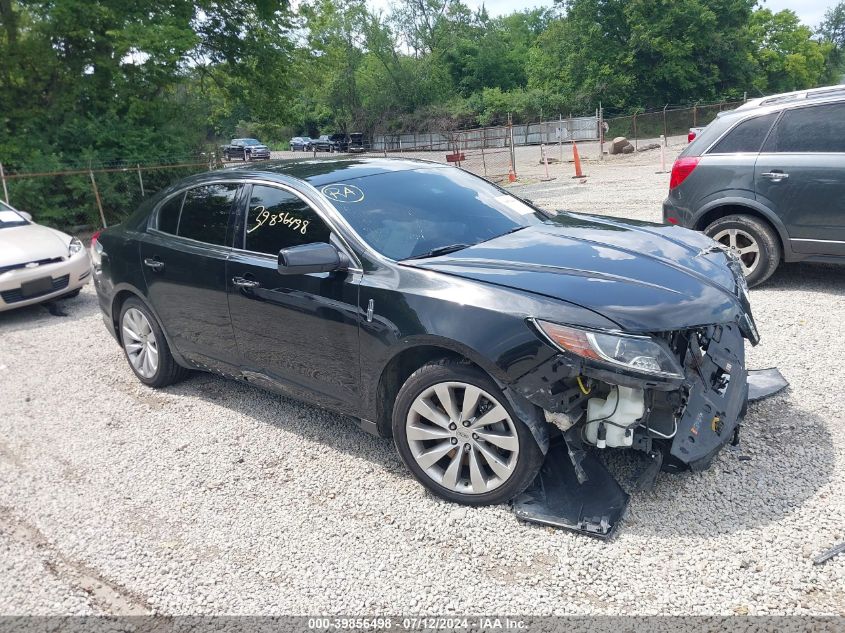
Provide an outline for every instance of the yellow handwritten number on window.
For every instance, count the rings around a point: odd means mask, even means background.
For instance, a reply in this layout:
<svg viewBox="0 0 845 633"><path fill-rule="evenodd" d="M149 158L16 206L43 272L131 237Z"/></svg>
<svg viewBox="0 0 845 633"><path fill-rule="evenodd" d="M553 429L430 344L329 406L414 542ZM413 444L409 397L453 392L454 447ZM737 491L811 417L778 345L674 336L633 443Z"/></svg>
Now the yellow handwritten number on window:
<svg viewBox="0 0 845 633"><path fill-rule="evenodd" d="M264 206L257 206L252 209L256 212L255 225L251 228L247 229L247 233L251 233L264 225L273 226L280 223L294 231L299 230L302 235L305 235L310 221L295 217L288 212L275 214L268 212Z"/></svg>

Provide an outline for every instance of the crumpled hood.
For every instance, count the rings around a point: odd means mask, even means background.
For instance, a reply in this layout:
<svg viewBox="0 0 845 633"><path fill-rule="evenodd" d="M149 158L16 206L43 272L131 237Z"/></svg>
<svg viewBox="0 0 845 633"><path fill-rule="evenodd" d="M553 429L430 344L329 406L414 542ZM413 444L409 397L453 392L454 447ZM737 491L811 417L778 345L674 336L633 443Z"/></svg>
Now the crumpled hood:
<svg viewBox="0 0 845 633"><path fill-rule="evenodd" d="M735 320L744 310L734 292L735 282L724 253L712 250L714 243L710 238L686 229L610 218L562 213L549 221L443 256L403 262L409 265L552 297L588 308L610 319L627 331L664 331Z"/></svg>
<svg viewBox="0 0 845 633"><path fill-rule="evenodd" d="M71 238L60 232L34 223L23 226L16 226L0 229L0 267L57 257L66 257L68 253L68 246Z"/></svg>

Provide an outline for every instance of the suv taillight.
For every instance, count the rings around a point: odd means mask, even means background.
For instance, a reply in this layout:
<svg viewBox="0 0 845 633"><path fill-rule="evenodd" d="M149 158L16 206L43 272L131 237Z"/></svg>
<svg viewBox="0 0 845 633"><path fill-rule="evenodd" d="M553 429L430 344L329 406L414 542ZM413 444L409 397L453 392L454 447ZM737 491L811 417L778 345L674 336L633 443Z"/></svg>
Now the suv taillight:
<svg viewBox="0 0 845 633"><path fill-rule="evenodd" d="M699 157L682 157L675 160L671 172L669 188L671 190L678 186L691 174L698 164L700 159Z"/></svg>

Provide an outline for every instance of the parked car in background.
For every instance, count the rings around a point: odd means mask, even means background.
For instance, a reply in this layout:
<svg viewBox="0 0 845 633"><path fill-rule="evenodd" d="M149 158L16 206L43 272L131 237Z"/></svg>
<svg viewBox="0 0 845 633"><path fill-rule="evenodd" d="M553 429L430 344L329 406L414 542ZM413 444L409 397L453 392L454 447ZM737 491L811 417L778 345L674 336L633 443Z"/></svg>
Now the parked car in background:
<svg viewBox="0 0 845 633"><path fill-rule="evenodd" d="M316 139L312 139L312 147L315 151L330 152L338 151L337 145L330 135L322 135Z"/></svg>
<svg viewBox="0 0 845 633"><path fill-rule="evenodd" d="M294 137L289 140L290 151L310 151L312 148L312 139L309 137Z"/></svg>
<svg viewBox="0 0 845 633"><path fill-rule="evenodd" d="M242 138L238 139L233 139L230 144L223 147L223 156L226 161L230 161L236 159L240 159L244 161L254 160L269 159L271 155L269 148L256 139L248 138Z"/></svg>
<svg viewBox="0 0 845 633"><path fill-rule="evenodd" d="M763 283L782 262L808 261L845 263L845 85L767 97L750 102L733 111L722 113L681 152L672 169L669 194L663 205L663 221L703 231L739 256L749 286Z"/></svg>
<svg viewBox="0 0 845 633"><path fill-rule="evenodd" d="M361 133L351 133L349 136L348 147L347 151L351 153L362 153L366 151L366 147L364 135Z"/></svg>
<svg viewBox="0 0 845 633"><path fill-rule="evenodd" d="M89 256L80 240L57 230L34 223L29 214L15 209L0 201L0 312L54 299L76 296L90 279L91 267Z"/></svg>
<svg viewBox="0 0 845 633"><path fill-rule="evenodd" d="M553 438L570 443L573 463L604 447L644 451L673 470L706 469L721 448L732 440L747 405L744 339L758 341L742 274L732 252L711 248L713 240L685 229L569 213L547 214L481 178L457 168L424 161L358 157L337 159L281 161L202 174L168 187L146 202L126 222L101 232L95 266L95 283L106 326L124 350L129 365L140 381L155 388L171 384L193 369L214 372L353 416L370 432L393 438L402 460L422 484L444 499L471 505L496 504L512 499L535 479Z"/></svg>

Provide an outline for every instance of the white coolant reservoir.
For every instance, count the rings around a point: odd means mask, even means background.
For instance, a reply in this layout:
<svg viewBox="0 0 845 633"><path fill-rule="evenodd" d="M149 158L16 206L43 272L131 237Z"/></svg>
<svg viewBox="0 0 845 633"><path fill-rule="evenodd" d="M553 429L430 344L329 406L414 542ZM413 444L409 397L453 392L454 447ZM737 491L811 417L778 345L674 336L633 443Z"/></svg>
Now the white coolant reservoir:
<svg viewBox="0 0 845 633"><path fill-rule="evenodd" d="M613 385L607 399L597 398L589 399L587 409L587 422L585 428L585 437L588 442L601 448L608 447L631 447L633 440L633 429L626 433L626 428L635 426L637 420L641 419L644 413L644 390ZM606 438L602 441L599 436L599 430L603 420Z"/></svg>

